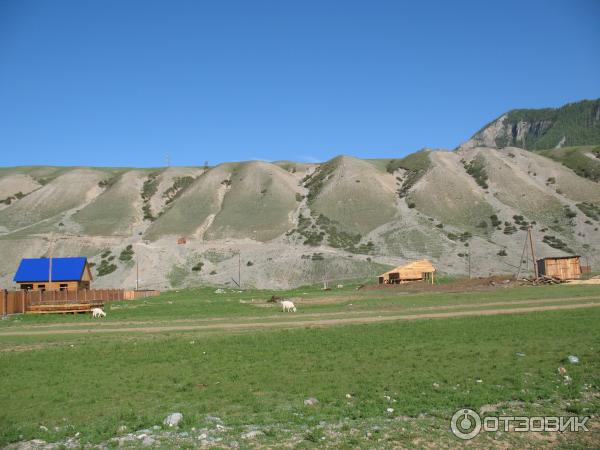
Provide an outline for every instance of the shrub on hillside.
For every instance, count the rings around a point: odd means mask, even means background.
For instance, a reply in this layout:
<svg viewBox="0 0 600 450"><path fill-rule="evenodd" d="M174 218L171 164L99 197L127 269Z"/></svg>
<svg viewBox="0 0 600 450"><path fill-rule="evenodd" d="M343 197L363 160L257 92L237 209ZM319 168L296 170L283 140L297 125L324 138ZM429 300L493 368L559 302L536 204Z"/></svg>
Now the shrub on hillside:
<svg viewBox="0 0 600 450"><path fill-rule="evenodd" d="M472 176L478 185L485 189L488 189L488 183L487 185L488 176L482 159L478 157L469 162L463 161L463 165L467 173Z"/></svg>
<svg viewBox="0 0 600 450"><path fill-rule="evenodd" d="M107 260L102 260L97 270L97 277L104 276L113 272L117 269L116 265L111 263Z"/></svg>
<svg viewBox="0 0 600 450"><path fill-rule="evenodd" d="M134 253L134 249L133 251L132 245L127 245L127 247L121 252L119 256L119 260L123 262L127 262L132 260Z"/></svg>
<svg viewBox="0 0 600 450"><path fill-rule="evenodd" d="M501 225L502 223L496 214L494 214L490 216L491 223L493 227L497 227Z"/></svg>

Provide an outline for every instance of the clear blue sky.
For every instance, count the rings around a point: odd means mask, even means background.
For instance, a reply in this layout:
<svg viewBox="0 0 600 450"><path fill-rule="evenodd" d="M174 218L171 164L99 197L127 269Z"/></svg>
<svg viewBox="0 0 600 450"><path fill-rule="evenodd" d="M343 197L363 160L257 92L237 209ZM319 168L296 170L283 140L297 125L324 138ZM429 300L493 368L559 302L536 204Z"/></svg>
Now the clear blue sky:
<svg viewBox="0 0 600 450"><path fill-rule="evenodd" d="M253 159L325 160L340 153L362 157L398 157L426 146L453 148L499 114L512 108L558 106L567 102L600 97L600 0L551 1L299 1L52 1L0 0L0 166L35 164L135 166L164 166L167 152L175 166Z"/></svg>

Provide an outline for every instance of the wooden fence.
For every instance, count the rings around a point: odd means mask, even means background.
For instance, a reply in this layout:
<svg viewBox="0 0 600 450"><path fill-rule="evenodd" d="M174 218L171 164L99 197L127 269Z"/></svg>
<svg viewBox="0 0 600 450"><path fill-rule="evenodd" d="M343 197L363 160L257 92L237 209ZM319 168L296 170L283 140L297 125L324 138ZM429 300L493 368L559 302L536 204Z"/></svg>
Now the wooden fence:
<svg viewBox="0 0 600 450"><path fill-rule="evenodd" d="M141 291L118 289L93 289L95 290L51 291L25 291L27 290L14 291L0 290L0 316L5 316L10 314L25 313L32 307L77 304L81 305L89 304L90 308L94 305L103 304L110 301L131 300L159 295L161 291L147 290Z"/></svg>

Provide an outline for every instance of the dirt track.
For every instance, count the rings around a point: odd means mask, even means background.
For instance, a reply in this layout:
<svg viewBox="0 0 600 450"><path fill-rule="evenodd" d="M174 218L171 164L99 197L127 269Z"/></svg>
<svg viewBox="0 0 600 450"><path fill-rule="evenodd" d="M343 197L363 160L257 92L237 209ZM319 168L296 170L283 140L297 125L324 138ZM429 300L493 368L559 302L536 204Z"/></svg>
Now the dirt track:
<svg viewBox="0 0 600 450"><path fill-rule="evenodd" d="M397 313L411 313L423 311L443 311L468 308L481 308L520 305L530 305L567 302L574 301L580 303L587 301L600 301L597 296L587 296L583 297L561 297L550 299L529 299L492 302L466 303L456 304L408 307L404 305L386 305L380 308L364 309L359 308L341 311L310 313L304 313L300 315L290 315L281 313L279 305L273 304L267 304L271 309L278 310L278 314L263 316L219 317L192 318L184 319L131 320L110 322L96 321L87 323L75 322L61 322L42 324L24 324L10 327L12 329L18 327L19 331L58 328L104 328L128 326L158 325L159 323L201 325L219 322L248 322L275 319L282 321L294 320L300 317L304 319L318 319L343 316L347 318L357 315L370 316L378 314ZM309 305L321 304L310 300ZM0 336L4 335L6 330L0 331ZM357 301L357 306L361 305Z"/></svg>
<svg viewBox="0 0 600 450"><path fill-rule="evenodd" d="M188 331L226 331L276 328L281 329L334 326L339 325L363 324L396 321L451 318L458 317L486 316L576 309L600 307L600 303L589 302L563 305L553 305L500 309L469 310L465 311L428 313L362 317L351 317L324 319L316 318L312 320L229 323L215 323L191 325L174 325L134 327L91 328L73 329L52 329L34 330L36 329L0 332L0 336L68 335L81 334L120 333L150 333Z"/></svg>

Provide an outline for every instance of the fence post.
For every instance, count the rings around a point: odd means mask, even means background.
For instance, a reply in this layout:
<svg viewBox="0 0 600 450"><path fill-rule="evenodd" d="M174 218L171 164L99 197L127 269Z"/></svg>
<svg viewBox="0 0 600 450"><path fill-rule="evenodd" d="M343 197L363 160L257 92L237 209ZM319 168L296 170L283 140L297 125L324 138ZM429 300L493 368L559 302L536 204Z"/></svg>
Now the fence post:
<svg viewBox="0 0 600 450"><path fill-rule="evenodd" d="M22 313L25 313L25 290L21 290L21 303Z"/></svg>
<svg viewBox="0 0 600 450"><path fill-rule="evenodd" d="M7 307L8 309L7 299L8 295L6 290L3 289L2 292L2 300L3 312L3 316L6 317L7 315Z"/></svg>

